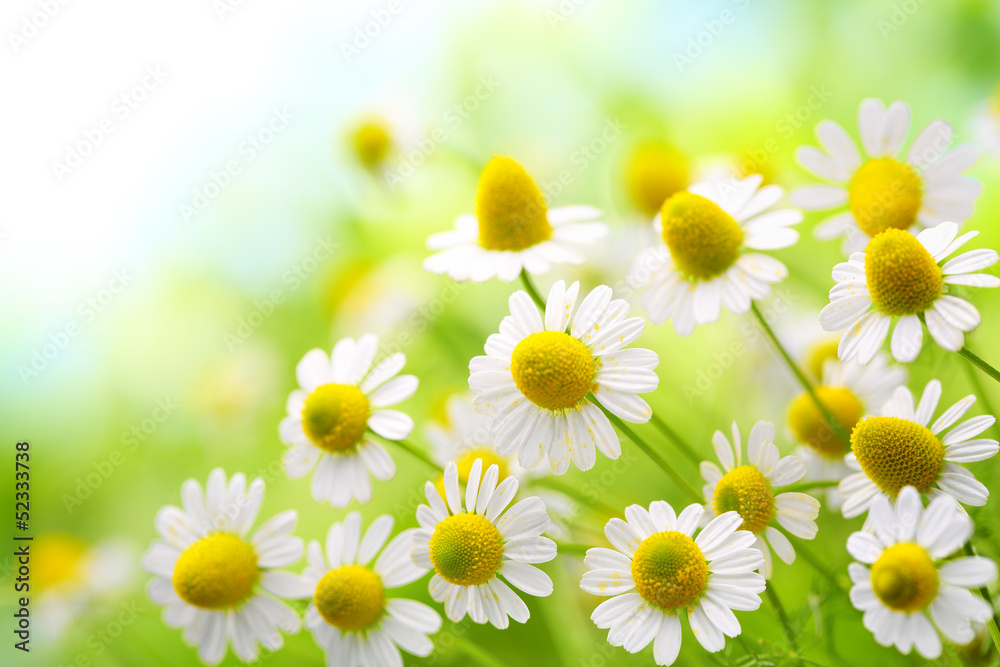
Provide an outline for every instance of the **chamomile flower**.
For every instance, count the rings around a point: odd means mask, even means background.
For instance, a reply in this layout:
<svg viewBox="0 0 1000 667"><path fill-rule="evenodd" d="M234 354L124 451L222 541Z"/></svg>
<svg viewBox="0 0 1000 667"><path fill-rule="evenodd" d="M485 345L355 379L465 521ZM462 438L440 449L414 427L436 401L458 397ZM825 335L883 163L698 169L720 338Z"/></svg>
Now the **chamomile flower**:
<svg viewBox="0 0 1000 667"><path fill-rule="evenodd" d="M814 391L825 408L830 411L848 435L863 416L878 411L891 396L894 390L906 381L906 372L903 368L889 366L885 355L880 354L866 367L853 362L841 362L835 358L825 360L820 383L814 386ZM801 445L795 453L806 463L808 472L806 478L812 480L841 480L851 472L843 460L850 451L850 440L841 438L827 421L807 392L803 391L788 406L788 421L790 430ZM840 495L835 487L827 490L828 504L840 507Z"/></svg>
<svg viewBox="0 0 1000 667"><path fill-rule="evenodd" d="M265 483L258 477L247 487L245 476L238 472L227 482L222 468L211 471L204 493L198 481L189 478L180 488L183 508L164 506L156 516L156 527L162 539L155 541L143 557L143 566L155 576L147 588L152 601L165 606L163 617L168 626L184 629L184 641L197 646L200 660L214 665L223 659L229 642L240 661L251 662L259 657L259 644L274 652L284 645L281 632L298 633L301 623L298 613L277 598L297 598L309 595L293 574L276 570L299 561L303 552L302 539L291 535L298 517L294 509L278 514L248 536L263 501Z"/></svg>
<svg viewBox="0 0 1000 667"><path fill-rule="evenodd" d="M467 615L476 623L490 623L499 630L508 627L509 618L521 623L527 622L530 614L523 601L500 577L527 594L544 597L553 593L552 579L532 564L550 561L556 557L556 543L540 535L548 528L549 521L544 502L538 497L526 498L507 509L518 488L518 481L513 476L499 481L499 468L494 463L483 473L482 460L477 460L472 467L463 500L460 492L457 465L453 462L446 467L444 500L431 481L424 484L428 505L420 505L416 514L421 527L414 533L413 561L419 566L435 570L429 585L431 597L444 605L447 617L456 623Z"/></svg>
<svg viewBox="0 0 1000 667"><path fill-rule="evenodd" d="M751 611L759 608L766 581L755 570L763 565L763 555L754 545L754 534L739 528L742 520L734 510L714 518L694 537L705 509L697 504L688 506L678 516L666 501L654 501L647 509L633 504L625 509L625 520L613 518L605 525L605 535L615 549L590 548L583 562L589 569L582 578L581 587L587 593L611 598L597 606L590 617L599 629L609 629L608 642L613 646L620 646L630 653L636 653L653 642L656 665L672 665L677 658L682 640L681 616L686 616L695 638L708 652L718 652L725 647L725 637L737 637L742 627L732 611Z"/></svg>
<svg viewBox="0 0 1000 667"><path fill-rule="evenodd" d="M308 565L301 578L313 598L305 615L305 624L326 654L327 664L339 667L403 667L400 648L411 654L423 657L432 653L433 644L427 635L438 631L441 626L440 615L425 604L409 599L387 597L387 592L415 581L427 573L427 569L416 566L410 557L414 530L405 530L386 544L393 527L393 518L388 515L379 516L362 535L360 513L353 512L341 523L334 523L329 530L324 551L318 541L311 541L307 550Z"/></svg>
<svg viewBox="0 0 1000 667"><path fill-rule="evenodd" d="M522 270L535 274L547 273L552 264L583 264L585 257L577 246L592 244L607 234L606 224L594 221L602 214L591 206L569 206L549 209L536 183L520 164L508 157L494 157L484 168L479 180L475 215L462 215L456 221L454 230L432 235L427 242L429 249L442 251L427 258L422 266L431 273L446 273L457 281L483 282L494 277L509 282L517 278Z"/></svg>
<svg viewBox="0 0 1000 667"><path fill-rule="evenodd" d="M796 552L787 537L774 526L775 522L791 534L803 539L813 539L817 533L816 519L821 503L805 493L789 492L775 494L775 488L799 481L806 473L806 465L796 456L781 457L774 442L775 428L772 422L758 421L751 430L747 447L747 462L743 464L740 432L735 422L732 426L732 444L720 430L714 433L712 443L723 469L708 461L703 461L699 468L706 483L703 488L708 516L737 512L742 519L739 528L753 534L756 538L755 545L763 555L760 572L768 580L772 573L771 548L784 563L793 563Z"/></svg>
<svg viewBox="0 0 1000 667"><path fill-rule="evenodd" d="M383 481L391 479L397 472L392 458L382 446L368 437L368 429L387 440L399 440L408 436L413 426L413 420L404 413L386 408L410 397L417 389L418 379L411 375L396 376L405 364L405 354L394 353L372 368L372 363L378 347L378 337L367 333L358 339L344 338L335 345L331 357L319 349L310 350L297 365L296 374L300 387L290 394L286 407L287 415L279 425L281 440L290 446L284 458L285 471L293 479L300 478L316 467L311 486L313 497L318 501L328 500L334 507L344 507L354 498L363 503L370 501L372 490L369 474Z"/></svg>
<svg viewBox="0 0 1000 667"><path fill-rule="evenodd" d="M845 457L846 464L857 472L843 479L838 487L845 501L841 512L849 519L867 511L878 497L887 496L894 499L903 487L910 486L930 496L947 495L967 505L984 506L990 493L968 470L956 464L986 460L998 452L997 440L976 437L995 424L995 417L987 415L970 418L941 437L942 431L956 424L976 402L976 396L968 395L951 406L931 426L927 426L936 411L941 394L941 383L935 379L928 383L915 409L913 394L904 386L897 387L890 400L882 406L881 414L861 420L851 434L851 453Z"/></svg>
<svg viewBox="0 0 1000 667"><path fill-rule="evenodd" d="M929 660L937 659L943 650L939 634L958 644L967 644L975 638L975 626L985 623L993 614L991 606L968 589L989 585L997 576L997 565L988 558L973 556L944 560L961 548L973 534L973 520L949 497L936 497L924 509L918 490L908 485L900 491L894 503L882 495L871 507L870 531L854 532L847 541L847 550L856 561L849 564L849 574L853 583L850 593L852 605L864 612L863 623L881 646L894 645L902 654L909 654L912 648Z"/></svg>
<svg viewBox="0 0 1000 667"><path fill-rule="evenodd" d="M516 451L520 465L531 470L547 459L553 474L565 474L571 460L580 470L590 470L596 461L596 448L613 460L621 454L620 442L608 418L592 401L590 395L610 412L628 422L644 423L653 415L649 405L637 395L656 389L658 356L647 349L622 349L641 335L645 325L643 318L626 318L630 307L625 300L611 300L613 290L605 285L597 287L585 297L571 321L579 290L579 282L568 287L560 280L550 289L543 319L528 294L518 290L509 299L511 315L504 318L497 334L490 335L485 346L486 355L471 359L469 385L476 396L474 404L477 411L492 418L491 426L497 453L504 457Z"/></svg>
<svg viewBox="0 0 1000 667"><path fill-rule="evenodd" d="M734 313L747 313L753 299L762 299L770 293L770 285L786 277L788 271L782 263L766 255L749 251L778 249L793 245L798 240L798 232L789 228L802 220L801 212L793 209L767 211L782 198L783 190L774 184L761 188L762 175L754 174L739 181L702 182L672 196L664 203L653 225L660 238L655 245L640 252L636 257L627 279L631 287L649 286L641 298L651 322L660 323L672 318L675 330L682 336L690 335L696 325L717 321L723 305Z"/></svg>
<svg viewBox="0 0 1000 667"><path fill-rule="evenodd" d="M517 462L515 456L501 456L494 450L491 429L492 418L478 413L475 409L470 396L463 394L448 396L444 406L446 422L430 422L425 428L426 439L431 443L435 460L443 467L453 461L457 464L460 484L464 486L468 480L474 462L481 458L484 466L498 465L500 477L514 476L522 482L525 471ZM438 486L438 490L443 492L443 481Z"/></svg>
<svg viewBox="0 0 1000 667"><path fill-rule="evenodd" d="M660 210L664 202L674 194L688 187L690 176L690 167L687 159L671 145L660 141L648 141L635 147L629 155L625 165L625 188L633 206L649 219L653 218Z"/></svg>
<svg viewBox="0 0 1000 667"><path fill-rule="evenodd" d="M961 176L978 160L978 150L969 144L948 150L952 137L952 127L942 120L932 121L919 132L904 159L897 156L909 129L910 108L897 100L886 109L879 99L864 99L859 108L858 123L862 144L868 157L862 157L854 141L841 126L826 119L816 127L817 138L826 152L806 145L797 149L796 159L806 169L818 176L840 185L816 185L800 188L791 194L791 203L809 210L847 209L827 218L816 230L816 237L825 240L846 234L845 253L862 249L868 239L887 229L908 230L935 226L945 221L962 222L972 214L974 202L982 188L976 180Z"/></svg>
<svg viewBox="0 0 1000 667"><path fill-rule="evenodd" d="M908 363L916 359L922 347L924 325L938 346L950 351L959 351L964 345L964 334L975 329L982 321L978 310L965 299L948 294L949 286L999 287L1000 280L997 276L978 272L998 262L998 253L990 248L966 252L946 262L943 261L979 233L974 231L958 236L958 226L952 222L944 222L915 236L901 230L889 228L870 240L864 252L853 253L847 262L835 265L832 276L836 284L829 292L830 302L819 314L820 325L827 331L847 330L839 342L838 353L841 360L868 364L882 347L894 319L898 318L890 343L892 355L899 362Z"/></svg>

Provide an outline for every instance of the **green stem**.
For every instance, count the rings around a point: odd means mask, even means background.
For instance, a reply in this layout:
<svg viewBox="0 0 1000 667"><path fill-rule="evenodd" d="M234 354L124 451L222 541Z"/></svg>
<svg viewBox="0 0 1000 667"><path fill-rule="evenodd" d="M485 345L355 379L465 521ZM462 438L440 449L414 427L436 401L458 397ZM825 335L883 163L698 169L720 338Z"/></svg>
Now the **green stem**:
<svg viewBox="0 0 1000 667"><path fill-rule="evenodd" d="M810 490L837 487L840 481L834 480L815 480L791 484L778 488L777 492L781 493L792 492L804 492Z"/></svg>
<svg viewBox="0 0 1000 667"><path fill-rule="evenodd" d="M524 287L526 291L538 307L544 311L546 304L533 284L526 270L522 269L520 276Z"/></svg>
<svg viewBox="0 0 1000 667"><path fill-rule="evenodd" d="M829 566L822 562L806 547L800 542L795 546L796 554L802 557L809 565L815 569L817 573L829 582L835 590L846 594L840 583L831 571Z"/></svg>
<svg viewBox="0 0 1000 667"><path fill-rule="evenodd" d="M799 650L796 636L794 630L783 606L772 584L769 583L765 588L765 592L772 607L775 611L781 623L792 653L797 660L797 655Z"/></svg>
<svg viewBox="0 0 1000 667"><path fill-rule="evenodd" d="M973 365L967 364L965 367L975 394L985 410L986 414L997 415L997 411L993 407L992 402L987 391Z"/></svg>
<svg viewBox="0 0 1000 667"><path fill-rule="evenodd" d="M443 473L443 468L420 449L414 445L404 440L393 440L382 438L384 440L393 443L414 457L420 460L437 471Z"/></svg>
<svg viewBox="0 0 1000 667"><path fill-rule="evenodd" d="M991 618L987 621L987 626L995 648L1000 655L1000 624L1000 620L994 606L993 600L987 586L983 586L978 589L979 593L988 604L993 614ZM976 553L970 542L967 542L964 549L966 554L975 557Z"/></svg>
<svg viewBox="0 0 1000 667"><path fill-rule="evenodd" d="M483 667L504 667L504 665L495 657L477 645L453 633L454 646L459 651Z"/></svg>
<svg viewBox="0 0 1000 667"><path fill-rule="evenodd" d="M700 464L702 458L697 455L691 446L686 443L671 427L654 413L651 416L651 423L658 429L680 449L684 455L696 465Z"/></svg>
<svg viewBox="0 0 1000 667"><path fill-rule="evenodd" d="M832 413L819 399L812 384L788 353L778 339L770 326L759 310L756 303L752 301L751 306L752 311L769 339L773 344L799 382L812 399L826 420L839 438L846 443L850 442L850 434L840 422Z"/></svg>
<svg viewBox="0 0 1000 667"><path fill-rule="evenodd" d="M588 506L610 516L617 516L620 511L603 502L584 497L579 491L551 477L539 477L528 481L530 485L546 488L558 492L571 498L582 506Z"/></svg>
<svg viewBox="0 0 1000 667"><path fill-rule="evenodd" d="M1000 371L999 371L967 348L963 347L959 352L960 355L964 357L997 382L1000 382Z"/></svg>
<svg viewBox="0 0 1000 667"><path fill-rule="evenodd" d="M681 475L670 466L654 449L633 431L619 418L608 410L595 399L593 403L600 408L615 427L633 442L637 446L655 463L683 490L697 503L703 503L704 499L697 489L693 486Z"/></svg>
<svg viewBox="0 0 1000 667"><path fill-rule="evenodd" d="M581 544L567 543L557 542L557 553L570 553L580 555L586 555L587 551L593 547Z"/></svg>

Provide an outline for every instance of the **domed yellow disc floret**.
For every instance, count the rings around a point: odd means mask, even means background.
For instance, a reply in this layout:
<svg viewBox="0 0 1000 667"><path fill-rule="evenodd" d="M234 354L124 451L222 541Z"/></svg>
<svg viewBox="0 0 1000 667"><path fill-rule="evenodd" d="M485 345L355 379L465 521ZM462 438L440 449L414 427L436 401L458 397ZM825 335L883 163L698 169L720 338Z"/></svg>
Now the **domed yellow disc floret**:
<svg viewBox="0 0 1000 667"><path fill-rule="evenodd" d="M742 227L733 218L715 203L701 196L684 191L675 194L662 205L662 236L678 269L690 277L698 279L708 279L720 275L736 262L743 239Z"/></svg>
<svg viewBox="0 0 1000 667"><path fill-rule="evenodd" d="M754 465L741 465L725 474L716 486L713 499L713 508L717 516L729 511L736 511L743 520L740 529L756 533L760 533L775 516L774 497L770 483Z"/></svg>
<svg viewBox="0 0 1000 667"><path fill-rule="evenodd" d="M371 626L381 618L386 606L384 587L378 575L366 567L352 565L338 568L327 572L319 582L314 594L314 602L319 613L327 622L341 630L362 630Z"/></svg>
<svg viewBox="0 0 1000 667"><path fill-rule="evenodd" d="M806 354L805 365L807 369L816 381L823 381L823 368L827 360L837 360L839 357L838 352L839 338L833 338L820 341L810 346Z"/></svg>
<svg viewBox="0 0 1000 667"><path fill-rule="evenodd" d="M438 523L429 545L429 556L436 573L449 583L461 586L481 585L495 577L502 564L504 551L504 542L498 529L482 515L463 513L451 516Z"/></svg>
<svg viewBox="0 0 1000 667"><path fill-rule="evenodd" d="M347 451L356 446L366 429L370 408L368 400L357 386L331 383L316 388L308 397L302 410L303 430L310 440L319 447L332 453Z"/></svg>
<svg viewBox="0 0 1000 667"><path fill-rule="evenodd" d="M468 481L472 466L477 459L482 459L482 472L484 475L491 465L497 465L499 470L499 479L504 479L509 476L506 459L498 455L492 448L484 447L472 447L463 451L459 456L454 459L458 469L458 476L460 484L465 485ZM445 491L443 475L438 475L434 485L444 497Z"/></svg>
<svg viewBox="0 0 1000 667"><path fill-rule="evenodd" d="M257 556L252 547L238 536L227 533L216 533L201 539L190 546L183 552L176 562L172 579L173 586L179 597L190 604L205 609L217 609L234 606L249 597L258 578Z"/></svg>
<svg viewBox="0 0 1000 667"><path fill-rule="evenodd" d="M484 168L479 180L476 201L476 213L479 229L479 244L487 250L522 250L551 238L552 228L547 217L547 206L540 190L532 178L519 163L508 157L494 157Z"/></svg>
<svg viewBox="0 0 1000 667"><path fill-rule="evenodd" d="M849 449L850 443L838 437L835 430L823 416L816 404L807 392L802 392L790 405L788 416L790 426L800 442L807 445L819 453L831 457L842 457ZM817 385L814 390L819 400L848 432L853 429L863 413L862 403L850 389L844 387Z"/></svg>
<svg viewBox="0 0 1000 667"><path fill-rule="evenodd" d="M351 135L351 140L356 156L365 167L374 168L383 162L387 156L392 144L391 134L383 121L372 119L360 124Z"/></svg>
<svg viewBox="0 0 1000 667"><path fill-rule="evenodd" d="M873 238L868 244L865 251L865 269L867 286L871 297L878 310L888 315L899 316L925 312L942 293L943 281L941 269L930 254L916 238L905 231L890 229Z"/></svg>
<svg viewBox="0 0 1000 667"><path fill-rule="evenodd" d="M927 428L909 420L893 417L878 416L867 418L858 423L851 435L851 446L859 464L866 475L885 493L894 496L906 485L914 486L920 492L926 491L937 479L942 470L944 462L944 448L942 442Z"/></svg>
<svg viewBox="0 0 1000 667"><path fill-rule="evenodd" d="M664 610L678 610L690 605L700 598L707 588L709 572L707 562L701 550L692 538L678 531L663 531L652 535L643 541L636 550L632 560L631 573L638 593L646 601Z"/></svg>
<svg viewBox="0 0 1000 667"><path fill-rule="evenodd" d="M891 158L878 158L865 163L855 173L848 186L850 208L860 229L872 237L887 229L907 230L914 225L921 203L921 179L910 166Z"/></svg>
<svg viewBox="0 0 1000 667"><path fill-rule="evenodd" d="M576 338L563 332L545 331L529 335L516 345L512 353L511 372L516 385L523 395L540 407L555 411L575 407L592 390L598 363L584 344Z"/></svg>
<svg viewBox="0 0 1000 667"><path fill-rule="evenodd" d="M667 145L660 143L649 143L641 146L631 155L626 171L626 182L627 190L633 202L641 212L651 217L659 212L664 202L671 196L687 187L689 178L689 172L687 162L681 154Z"/></svg>
<svg viewBox="0 0 1000 667"><path fill-rule="evenodd" d="M871 567L871 581L874 593L886 606L898 612L911 613L924 609L935 599L938 588L938 573L930 556L925 549L915 543L901 542L886 548Z"/></svg>

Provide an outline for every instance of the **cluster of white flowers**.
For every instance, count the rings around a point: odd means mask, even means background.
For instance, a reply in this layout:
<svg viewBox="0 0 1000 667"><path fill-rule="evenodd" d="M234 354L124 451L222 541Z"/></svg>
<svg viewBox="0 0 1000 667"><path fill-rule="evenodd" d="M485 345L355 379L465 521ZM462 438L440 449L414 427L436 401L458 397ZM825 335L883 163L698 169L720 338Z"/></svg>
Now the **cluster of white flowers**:
<svg viewBox="0 0 1000 667"><path fill-rule="evenodd" d="M792 194L792 204L817 209L848 206L816 229L821 239L846 234L849 259L833 268L834 289L818 320L827 331L846 330L834 354L820 359L814 380L788 407L788 427L800 449L783 458L773 422L755 422L744 445L737 425L710 438L718 463L701 461L702 489L679 514L664 499L627 507L604 527L611 548L587 548L581 589L606 599L591 615L610 643L634 654L652 643L655 663L670 666L680 652L682 616L705 651L718 652L742 630L734 611L756 611L776 571L771 552L788 565L797 559L791 539L815 539L820 502L806 490L831 486L828 498L848 518L868 513L863 530L850 535L850 598L878 642L935 659L943 651L940 636L965 644L994 611L968 589L987 585L997 577L994 562L977 556L949 559L973 534L973 522L959 504L982 506L988 491L963 465L995 456L998 442L981 436L996 420L986 415L959 422L976 400L968 395L933 420L943 387L933 379L916 405L904 372L880 352L895 317L890 352L898 362L913 362L921 351L923 327L942 348L958 352L981 318L970 302L949 293L951 287L1000 287L1000 278L980 272L999 261L993 250L975 250L947 259L976 234L957 234L980 188L963 174L977 158L968 145L947 151L951 128L937 120L919 133L903 160L897 157L909 127L909 107L865 99L858 114L864 157L846 131L830 120L816 127L823 150L803 146L796 155L805 168L839 185L810 185ZM612 460L622 455L619 432L656 457L628 425L650 422L654 412L641 395L658 389L658 354L633 346L647 325L603 284L582 295L579 282L556 281L543 299L529 276L586 260L583 249L609 232L589 205L549 209L532 176L511 158L496 157L481 172L474 214L458 217L454 230L431 236L426 269L460 280L523 279L526 287L509 295L509 312L468 365L471 394L448 402L449 424L429 428L444 474L425 484L426 503L416 508L416 526L393 535L393 517L380 515L363 531L357 511L330 526L325 544L293 537L297 514L290 509L250 532L263 500L264 482L214 470L205 489L192 479L182 485L182 508L165 507L156 518L159 540L145 555L151 596L207 664L219 662L230 644L239 660L252 661L300 629L302 618L284 599L310 599L304 619L330 664L351 667L402 666L401 651L428 656L442 618L427 604L385 593L429 575L429 596L453 623L466 618L502 629L531 615L522 595L549 596L554 583L537 565L557 558L549 506L538 494L514 499L536 477L594 468L598 452ZM785 192L752 175L660 190L637 184L643 197L662 200L652 224L657 239L637 254L627 277L654 325L671 320L678 335L719 320L723 306L734 314L748 313L788 271L767 252L795 245L802 212L777 207ZM312 496L337 508L370 501L375 481L394 478L393 446L424 457L408 442L414 419L394 407L418 391L417 377L399 374L407 361L401 352L376 361L378 338L367 334L303 356L280 428L286 473L294 480L312 473ZM285 572L306 554L302 574Z"/></svg>

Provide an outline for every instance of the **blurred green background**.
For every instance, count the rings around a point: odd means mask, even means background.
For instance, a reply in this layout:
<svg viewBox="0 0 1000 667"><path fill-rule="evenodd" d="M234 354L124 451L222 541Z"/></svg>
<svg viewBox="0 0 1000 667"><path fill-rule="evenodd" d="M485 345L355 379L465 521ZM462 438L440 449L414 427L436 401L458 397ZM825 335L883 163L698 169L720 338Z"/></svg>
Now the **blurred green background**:
<svg viewBox="0 0 1000 667"><path fill-rule="evenodd" d="M817 0L680 3L541 0L537 2L409 3L356 56L343 49L382 4L350 9L339 23L303 16L285 36L272 108L287 108L292 120L253 158L211 129L231 120L211 118L200 133L184 137L124 237L106 241L118 252L103 284L62 282L76 308L52 310L26 286L5 285L0 437L13 462L13 442L31 441L33 535L57 546L36 561L36 595L56 599L51 622L36 611L31 656L23 656L4 641L0 661L53 665L188 665L198 661L146 595L138 558L154 537L153 519L160 506L178 502L181 483L220 466L268 481L262 520L290 507L299 510L298 536L319 540L345 513L311 500L308 478L289 481L279 467L284 448L276 435L297 362L307 350L370 331L379 332L385 353L402 349L421 389L401 407L419 423L411 441L427 445L419 424L440 414L444 398L467 387L467 364L507 312L507 283L459 284L421 271L425 238L472 209L478 170L494 153L514 156L535 176L553 205L584 203L602 208L613 234L586 268L558 267L536 281L543 292L559 278L618 286L648 222L624 191L625 159L643 141L664 140L686 157L693 173L752 160L768 180L790 188L811 180L791 159L796 145L814 142L812 128L823 118L835 119L856 136L856 107L865 96L911 103L915 129L939 116L954 124L958 143L975 142L1000 79L1000 5L986 0L878 2ZM650 326L637 344L660 353L660 389L646 397L660 415L710 459L710 434L736 420L745 433L758 418L776 421L784 454L793 451L784 412L798 388L750 320L727 314L683 340L668 326ZM507 665L650 665L652 648L634 656L610 647L588 617L600 600L579 590L582 562L573 554L541 566L556 582L551 598L527 599L532 620L505 630L446 621L430 659L403 656L407 665L469 665L455 640L475 643ZM805 657L822 665L919 665L927 661L876 645L857 611L802 561L775 567L774 584L789 610ZM776 254L792 273L763 306L784 338L802 341L824 303L840 248L810 236L820 214L807 214L800 243ZM580 494L596 493L612 508L664 499L683 507L684 495L625 441L618 465L602 457L587 474L572 469L562 481ZM399 449L390 448L400 470L394 481L375 484L374 500L361 508L366 524L382 512L395 514L397 530L412 525L419 489L435 473ZM973 173L985 186L967 228L983 232L970 247L1000 247L1000 157L985 150ZM944 383L943 406L980 389L959 357L927 344L910 375L915 392L934 376ZM818 540L803 546L846 584L846 536L862 524L822 510ZM785 639L767 603L757 612L739 614L746 646L766 664L781 663ZM392 129L393 143L383 165L366 169L354 151L351 130L378 117ZM985 318L968 347L999 363L1000 298L980 291L971 297ZM679 665L753 664L739 642L709 656L685 629ZM115 562L108 586L78 603L58 596L80 585L79 561ZM271 665L322 664L323 654L305 630L263 661ZM996 500L974 513L980 553L1000 558ZM570 542L606 546L600 528L608 517L585 507L575 519ZM700 488L698 472L649 426L638 427ZM34 374L23 370L72 323L80 330ZM232 118L240 136L257 134L271 122L272 111ZM11 624L13 560L0 555L4 616ZM996 493L1000 476L992 460L969 468ZM242 169L216 192L207 184L233 158ZM990 385L973 415L1000 404L1000 387ZM404 589L429 604L426 578ZM116 638L122 605L136 611ZM736 341L747 350L729 361L723 353ZM963 664L951 648L936 664ZM13 507L13 484L3 484L3 502Z"/></svg>

